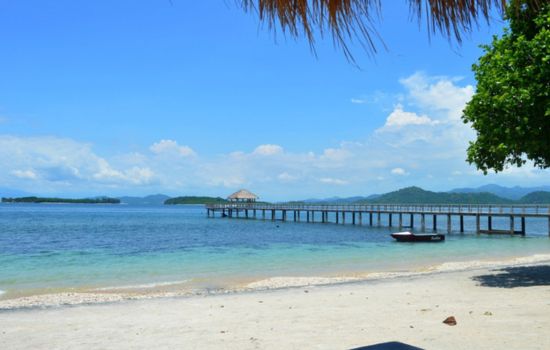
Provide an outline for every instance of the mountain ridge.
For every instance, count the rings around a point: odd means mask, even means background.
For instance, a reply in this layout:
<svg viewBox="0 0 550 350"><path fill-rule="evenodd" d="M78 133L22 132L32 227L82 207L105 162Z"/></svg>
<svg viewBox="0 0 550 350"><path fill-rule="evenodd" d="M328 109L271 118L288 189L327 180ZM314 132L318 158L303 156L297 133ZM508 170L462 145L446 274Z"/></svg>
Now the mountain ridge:
<svg viewBox="0 0 550 350"><path fill-rule="evenodd" d="M428 191L416 186L411 186L383 194L373 195L366 197L350 197L346 198L334 197L321 200L315 200L297 201L302 203L337 204L426 204L526 204L550 204L550 191L534 191L516 199L505 198L494 194L490 192L440 192ZM353 200L357 198L361 199Z"/></svg>
<svg viewBox="0 0 550 350"><path fill-rule="evenodd" d="M495 184L489 184L477 187L456 188L447 192L462 193L473 193L488 192L496 195L500 197L516 200L518 200L528 194L534 192L542 191L546 192L550 192L550 186L545 186L523 187L519 186L507 187Z"/></svg>

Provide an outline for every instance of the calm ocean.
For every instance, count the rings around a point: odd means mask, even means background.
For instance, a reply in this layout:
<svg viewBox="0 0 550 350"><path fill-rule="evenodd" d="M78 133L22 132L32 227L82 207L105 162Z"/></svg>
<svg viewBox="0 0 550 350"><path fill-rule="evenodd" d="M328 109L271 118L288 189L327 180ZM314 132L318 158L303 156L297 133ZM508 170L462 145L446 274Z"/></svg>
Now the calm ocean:
<svg viewBox="0 0 550 350"><path fill-rule="evenodd" d="M318 224L222 218L207 218L203 206L168 206L0 204L0 298L73 290L114 290L125 287L146 288L176 284L197 289L210 289L229 288L239 282L252 281L279 276L350 276L372 272L409 271L448 262L501 259L539 254L550 254L550 240L547 235L547 220L527 220L528 237L494 236L452 233L444 243L424 244L395 243L389 235L395 228L326 224ZM492 226L506 228L509 222L495 218ZM438 226L445 230L446 225L442 219ZM473 222L467 221L467 228L473 229Z"/></svg>

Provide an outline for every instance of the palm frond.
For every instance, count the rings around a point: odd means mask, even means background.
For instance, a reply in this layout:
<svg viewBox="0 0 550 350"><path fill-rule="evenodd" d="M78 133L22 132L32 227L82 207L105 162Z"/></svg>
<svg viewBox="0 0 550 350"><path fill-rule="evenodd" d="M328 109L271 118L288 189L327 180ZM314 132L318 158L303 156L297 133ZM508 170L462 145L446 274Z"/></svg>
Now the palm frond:
<svg viewBox="0 0 550 350"><path fill-rule="evenodd" d="M380 39L374 25L381 12L382 0L236 0L245 10L257 12L261 21L267 24L270 29L274 30L278 28L294 37L305 36L309 42L312 49L315 50L315 37L317 33L322 37L328 32L332 35L335 44L341 47L347 58L353 61L353 56L347 43L356 38L370 55L376 53L375 38ZM425 20L431 32L439 32L450 39L455 38L460 44L463 34L469 32L482 20L489 20L491 9L495 8L502 13L506 6L507 0L408 0L411 13L420 21ZM537 7L550 0L511 0L509 1Z"/></svg>

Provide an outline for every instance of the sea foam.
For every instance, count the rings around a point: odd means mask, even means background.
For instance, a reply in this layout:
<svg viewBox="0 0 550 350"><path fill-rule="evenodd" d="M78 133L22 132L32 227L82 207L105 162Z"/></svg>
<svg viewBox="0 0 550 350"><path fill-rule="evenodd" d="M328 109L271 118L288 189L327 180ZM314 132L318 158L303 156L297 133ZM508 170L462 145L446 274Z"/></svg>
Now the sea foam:
<svg viewBox="0 0 550 350"><path fill-rule="evenodd" d="M180 281L175 281L157 282L142 284L131 285L115 286L103 287L94 289L94 291L103 291L120 290L143 289L150 289L169 286L183 284L190 280L178 280Z"/></svg>
<svg viewBox="0 0 550 350"><path fill-rule="evenodd" d="M396 271L370 272L357 276L325 277L305 277L292 277L280 276L272 277L247 284L245 288L254 290L271 289L277 289L293 287L315 286L374 280L379 280L404 277L411 277L431 274L435 273L456 272L486 268L491 269L512 266L519 266L544 263L550 263L550 254L536 254L536 255L499 260L488 260L490 261L479 260L447 262L430 266L426 268L407 271Z"/></svg>

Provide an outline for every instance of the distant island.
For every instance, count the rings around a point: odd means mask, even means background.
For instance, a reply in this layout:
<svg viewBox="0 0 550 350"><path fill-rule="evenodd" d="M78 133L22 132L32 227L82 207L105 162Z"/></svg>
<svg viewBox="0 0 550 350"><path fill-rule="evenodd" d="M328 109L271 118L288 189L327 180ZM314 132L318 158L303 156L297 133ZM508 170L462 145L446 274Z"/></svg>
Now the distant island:
<svg viewBox="0 0 550 350"><path fill-rule="evenodd" d="M220 197L197 196L182 196L168 199L164 201L165 206L166 205L191 204L210 204L227 203L227 200Z"/></svg>
<svg viewBox="0 0 550 350"><path fill-rule="evenodd" d="M59 203L82 204L119 204L120 200L116 198L102 197L92 198L70 199L66 198L44 197L39 197L31 196L29 197L8 198L4 197L2 198L2 202L7 203Z"/></svg>
<svg viewBox="0 0 550 350"><path fill-rule="evenodd" d="M144 197L126 196L118 197L122 204L133 205L163 205L165 201L172 197L162 194L157 194L153 195L149 195Z"/></svg>
<svg viewBox="0 0 550 350"><path fill-rule="evenodd" d="M456 189L446 192L437 192L425 190L419 187L413 186L382 194L373 194L366 196L340 197L333 197L321 199L311 199L289 201L285 204L317 204L322 205L341 204L465 204L480 205L487 204L550 205L550 186L542 186L526 188L518 187L504 187L496 185L486 185L476 188L464 188ZM34 196L6 197L1 198L2 202L9 203L67 203L100 204L151 205L197 205L230 203L224 198L209 196L184 196L172 197L162 194L157 194L140 197L122 196L117 198L105 197L100 197L76 199L41 197ZM267 204L267 202L259 202L255 204Z"/></svg>

